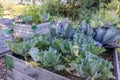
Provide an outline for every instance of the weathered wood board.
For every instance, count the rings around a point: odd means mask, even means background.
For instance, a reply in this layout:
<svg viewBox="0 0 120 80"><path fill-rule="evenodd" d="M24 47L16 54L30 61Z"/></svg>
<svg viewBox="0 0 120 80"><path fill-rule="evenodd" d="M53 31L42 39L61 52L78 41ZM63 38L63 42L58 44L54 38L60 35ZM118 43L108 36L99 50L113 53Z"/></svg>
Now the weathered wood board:
<svg viewBox="0 0 120 80"><path fill-rule="evenodd" d="M10 76L11 74L10 78L13 77L13 79L18 80L23 80L24 77L24 80L71 80L69 79L68 79L62 76L56 74L44 69L38 67L34 67L29 63L19 59L7 54L6 56L8 56L13 60L13 64L14 66L12 70L11 71L9 70L8 69ZM28 79L26 78L31 77ZM21 76L18 75L19 73L20 75Z"/></svg>
<svg viewBox="0 0 120 80"><path fill-rule="evenodd" d="M50 22L45 22L47 23L44 23L37 25L37 29L36 29L34 34L34 32L31 28L31 25L20 24L16 24L16 26L14 26L13 30L14 28L14 34L17 36L21 37L25 37L32 36L36 33L37 34L45 34L49 33L50 28L49 30L50 26Z"/></svg>
<svg viewBox="0 0 120 80"><path fill-rule="evenodd" d="M9 51L9 50L5 42L7 40L11 40L12 42L12 36L7 34L7 31L5 30L1 30L0 33L0 54L4 53L5 52Z"/></svg>
<svg viewBox="0 0 120 80"><path fill-rule="evenodd" d="M31 77L24 74L14 69L11 71L10 70L6 71L10 74L12 73L11 77L12 75L11 79L12 77L12 80L36 80L32 78ZM9 74L9 76L10 76L10 75Z"/></svg>
<svg viewBox="0 0 120 80"><path fill-rule="evenodd" d="M59 75L53 73L44 69L37 67L32 66L31 64L20 59L16 58L13 56L6 54L8 56L13 60L14 66L12 70L10 71L9 69L8 72L10 75L9 77L14 79L15 80L29 80L27 79L32 80L71 80L69 79L68 79ZM119 67L118 58L116 58L117 56L117 52L115 52L114 57L114 63L115 75L117 78L117 80L120 80Z"/></svg>
<svg viewBox="0 0 120 80"><path fill-rule="evenodd" d="M51 28L54 24L49 23L51 22L44 22L46 23L38 24L37 26L37 30L36 28L35 32L31 29L31 25L21 24L17 24L13 27L14 31L14 34L17 36L22 37L26 37L33 36L35 34L49 34L50 30L50 26ZM69 23L67 19L65 19L62 21L62 25L65 25ZM60 27L60 26L59 21L58 23L59 25L55 26L56 27Z"/></svg>
<svg viewBox="0 0 120 80"><path fill-rule="evenodd" d="M12 21L12 19L2 18L4 19L0 19L0 23L8 27L9 28L13 27L12 26L13 19Z"/></svg>
<svg viewBox="0 0 120 80"><path fill-rule="evenodd" d="M120 80L120 68L119 61L118 57L119 59L117 51L115 49L114 54L114 64L115 74L117 78L117 80Z"/></svg>

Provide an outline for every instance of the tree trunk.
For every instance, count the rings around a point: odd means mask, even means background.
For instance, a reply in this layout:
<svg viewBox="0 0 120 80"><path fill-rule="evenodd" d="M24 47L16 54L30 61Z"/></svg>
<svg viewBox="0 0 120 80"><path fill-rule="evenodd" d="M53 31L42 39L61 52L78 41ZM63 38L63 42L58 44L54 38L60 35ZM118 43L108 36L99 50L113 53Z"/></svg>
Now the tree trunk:
<svg viewBox="0 0 120 80"><path fill-rule="evenodd" d="M20 0L20 4L23 4L23 0Z"/></svg>
<svg viewBox="0 0 120 80"><path fill-rule="evenodd" d="M35 5L35 0L32 0L32 4Z"/></svg>

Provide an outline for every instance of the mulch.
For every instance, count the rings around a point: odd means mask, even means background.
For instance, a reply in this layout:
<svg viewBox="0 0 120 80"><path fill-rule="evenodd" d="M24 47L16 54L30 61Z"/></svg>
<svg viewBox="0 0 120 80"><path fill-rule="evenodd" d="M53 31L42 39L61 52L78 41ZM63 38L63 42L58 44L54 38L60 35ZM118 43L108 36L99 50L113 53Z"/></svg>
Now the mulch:
<svg viewBox="0 0 120 80"><path fill-rule="evenodd" d="M7 80L6 73L7 70L6 69L5 61L3 57L0 57L0 80Z"/></svg>

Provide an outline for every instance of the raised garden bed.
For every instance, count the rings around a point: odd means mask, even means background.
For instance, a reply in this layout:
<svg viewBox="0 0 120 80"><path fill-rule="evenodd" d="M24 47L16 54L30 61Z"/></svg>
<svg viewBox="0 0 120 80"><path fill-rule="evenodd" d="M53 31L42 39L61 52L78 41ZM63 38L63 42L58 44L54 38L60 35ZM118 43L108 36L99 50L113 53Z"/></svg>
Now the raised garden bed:
<svg viewBox="0 0 120 80"><path fill-rule="evenodd" d="M16 24L13 28L15 36L22 37L26 37L33 36L35 34L45 34L49 33L49 30L51 29L49 29L51 25L50 26L50 22L45 22L47 23L44 23L37 25L37 29L36 27L35 32L31 27L31 25L20 24Z"/></svg>
<svg viewBox="0 0 120 80"><path fill-rule="evenodd" d="M5 43L6 40L8 40L12 41L12 39L11 35L8 35L6 30L1 30L0 33L0 56L1 56L5 55L3 54L9 52L9 49Z"/></svg>
<svg viewBox="0 0 120 80"><path fill-rule="evenodd" d="M61 32L59 36L56 32L54 37L51 33L48 37L48 35L40 35L32 37L32 39L24 40L21 42L13 42L15 43L8 41L6 42L13 53L14 57L15 55L19 55L15 57L22 59L31 63L31 62L35 65L50 71L57 74L65 76L67 78L64 80L68 79L75 80L81 79L80 80L106 80L116 79L115 76L118 78L119 74L118 75L119 70L118 69L119 66L116 67L118 59L116 55L118 53L114 52L114 50L116 47L120 47L116 44L114 37L117 33L116 34L116 29L114 28L107 29L101 28L96 29L97 32L93 32L93 29L87 26L81 30L78 29L79 31L72 29L70 25L68 25L66 29ZM6 63L9 64L8 69L11 69L7 71L11 73L9 74L12 74L12 71L18 73L25 73L23 72L19 72L27 69L16 69L20 67L15 68L16 59L15 62L13 56L10 56L6 58ZM25 66L29 67L30 66L36 70L39 67L34 67L30 64L28 63L23 61ZM113 33L112 38L113 36L112 40L108 33ZM102 35L98 34L102 31L103 31ZM24 74L30 77L27 73ZM92 36L93 34L94 33L97 35ZM37 75L42 75L38 73L37 73ZM75 34L72 35L73 31ZM85 25L82 26L85 27ZM35 77L37 76L35 75L34 75ZM31 76L32 78L34 77L32 76ZM55 80L57 80L56 77ZM87 31L86 29L87 27ZM114 64L114 68L113 66Z"/></svg>
<svg viewBox="0 0 120 80"><path fill-rule="evenodd" d="M109 52L109 54L107 54L108 56L104 55L104 58L108 59L109 61L112 61L113 65L114 65L114 70L113 71L114 71L114 74L116 76L117 80L120 80L120 77L119 76L120 76L120 65L119 65L119 57L118 57L118 54L116 50L113 50L113 51L110 50ZM113 54L111 56L109 54ZM113 56L112 56L113 55Z"/></svg>
<svg viewBox="0 0 120 80"><path fill-rule="evenodd" d="M8 68L7 69L7 75L11 78L15 80L21 80L25 79L23 80L29 80L27 79L32 80L75 80L78 78L70 79L69 79L54 73L42 68L38 67L36 67L27 62L17 58L11 55L7 54L5 60L6 58L6 63ZM114 62L114 74L117 78L117 80L120 80L120 79L119 75L120 77L119 68L118 58L117 54L118 55L116 51L114 53L114 60L113 58ZM82 79L81 77L81 80L85 80L87 79ZM10 62L12 64L9 64ZM7 63L8 61L9 63Z"/></svg>
<svg viewBox="0 0 120 80"><path fill-rule="evenodd" d="M68 79L62 76L56 74L44 69L37 67L32 66L31 64L15 57L7 54L6 57L6 63L8 61L9 63L9 60L11 64L8 63L7 67L8 66L10 68L11 66L11 69L8 69L7 70L7 75L14 80L71 80L69 79Z"/></svg>
<svg viewBox="0 0 120 80"><path fill-rule="evenodd" d="M120 80L120 66L119 63L120 65L119 61L118 57L119 59L117 51L114 51L114 65L115 69L114 67L115 71L115 74L117 78L117 80Z"/></svg>
<svg viewBox="0 0 120 80"><path fill-rule="evenodd" d="M35 23L33 26L28 24L19 24L17 22L13 28L15 37L16 36L21 37L26 37L33 36L35 34L49 34L50 30L50 29L53 25L56 25L56 26L54 27L58 27L62 24L61 23L64 25L68 24L68 20L66 19L62 19L64 20L60 23L59 21L57 24L58 24L57 26L56 24L57 23L52 23L50 22L46 22L39 24L35 25Z"/></svg>
<svg viewBox="0 0 120 80"><path fill-rule="evenodd" d="M13 20L8 18L2 18L4 19L0 19L0 23L4 25L8 28L11 28L12 26L12 24Z"/></svg>

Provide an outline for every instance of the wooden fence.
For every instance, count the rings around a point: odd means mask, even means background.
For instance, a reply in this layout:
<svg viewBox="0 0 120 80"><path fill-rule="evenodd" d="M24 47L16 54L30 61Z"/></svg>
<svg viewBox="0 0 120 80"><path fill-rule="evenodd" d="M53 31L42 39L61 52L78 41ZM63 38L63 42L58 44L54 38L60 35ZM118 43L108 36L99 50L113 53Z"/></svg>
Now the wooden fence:
<svg viewBox="0 0 120 80"><path fill-rule="evenodd" d="M7 67L9 67L12 69L7 69L7 73L8 77L12 78L14 80L71 80L69 79L64 77L49 71L39 67L35 67L29 63L19 59L15 57L10 55L6 55L6 59L5 57ZM11 62L11 66L13 67L10 67L9 62Z"/></svg>
<svg viewBox="0 0 120 80"><path fill-rule="evenodd" d="M31 25L20 24L16 24L13 28L13 32L14 30L13 35L15 35L21 37L29 37L34 35L35 34L48 34L50 32L50 28L52 25L56 25L54 24L51 25L50 22L46 22L46 23L39 24L38 23L37 28L34 32L31 28ZM0 33L0 57L1 55L2 54L6 52L10 50L9 49L5 43L6 40L12 40L12 34L7 34L7 30L1 30ZM65 19L62 23L63 25L68 24L68 21L66 20ZM57 27L61 26L59 25L57 26L55 27ZM4 23L6 22L4 21L3 21ZM11 28L8 26L7 26L7 27Z"/></svg>

